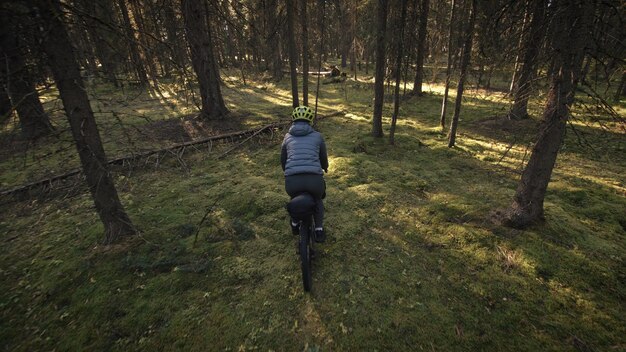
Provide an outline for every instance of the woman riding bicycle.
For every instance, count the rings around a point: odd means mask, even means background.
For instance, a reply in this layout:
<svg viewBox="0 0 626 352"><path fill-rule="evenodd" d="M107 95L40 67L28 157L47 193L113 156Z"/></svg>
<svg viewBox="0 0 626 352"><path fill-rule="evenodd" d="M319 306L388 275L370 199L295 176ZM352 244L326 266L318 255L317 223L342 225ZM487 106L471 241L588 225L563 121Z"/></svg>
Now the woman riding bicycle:
<svg viewBox="0 0 626 352"><path fill-rule="evenodd" d="M325 142L323 136L312 128L313 114L312 110L306 106L299 106L292 111L292 119L293 123L283 141L281 149L281 164L284 171L286 191L292 199L301 193L308 192L315 198L316 206L314 217L315 225L315 237L317 242L325 242L325 235L323 224L324 208L322 199L325 195L325 182L323 176L324 171L328 172L328 160ZM294 235L298 235L298 224L291 219L291 228Z"/></svg>

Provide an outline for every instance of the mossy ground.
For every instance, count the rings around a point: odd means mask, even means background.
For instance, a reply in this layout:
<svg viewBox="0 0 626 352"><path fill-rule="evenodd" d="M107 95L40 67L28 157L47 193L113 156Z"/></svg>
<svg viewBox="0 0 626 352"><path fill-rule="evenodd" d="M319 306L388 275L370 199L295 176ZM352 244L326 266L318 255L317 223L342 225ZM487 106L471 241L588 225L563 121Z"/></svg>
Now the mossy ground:
<svg viewBox="0 0 626 352"><path fill-rule="evenodd" d="M569 131L546 197L546 223L521 232L491 224L490 213L509 205L535 133L536 121L514 122L503 120L508 104L501 94L470 90L463 108L456 148L449 149L438 125L440 86L428 85L426 96L403 99L395 146L369 136L372 99L371 81L349 81L344 85L323 85L320 104L322 114L343 109L347 114L322 120L316 125L328 142L330 162L326 220L329 238L315 261L313 293L303 293L293 236L289 235L282 176L278 160L281 133L253 141L222 159L216 159L228 146L222 145L185 152L185 168L168 158L156 168L150 163L131 172L116 170L116 182L122 201L141 234L110 247L101 246L102 228L87 191L69 197L44 196L2 204L0 272L0 339L3 350L289 350L421 350L456 351L621 350L626 348L625 291L626 215L624 133L617 124L603 131L583 118L576 122L595 149L580 146L574 133ZM124 125L146 126L150 121L180 119L194 111L183 101L136 99L98 87L99 102L111 100L98 115L109 157L125 151L131 141L146 149L163 141L137 140L132 128L117 129L109 111L119 111ZM227 76L226 99L242 129L287 117L290 105L288 79L277 85L249 80L247 86ZM16 170L19 158L3 160L3 187L41 174L41 168L31 162ZM57 146L37 145L25 153L35 156ZM535 99L531 112L539 116L541 100ZM60 155L56 152L46 162L57 166ZM64 126L59 113L54 123ZM615 107L623 114L624 102ZM208 209L208 219L199 226Z"/></svg>

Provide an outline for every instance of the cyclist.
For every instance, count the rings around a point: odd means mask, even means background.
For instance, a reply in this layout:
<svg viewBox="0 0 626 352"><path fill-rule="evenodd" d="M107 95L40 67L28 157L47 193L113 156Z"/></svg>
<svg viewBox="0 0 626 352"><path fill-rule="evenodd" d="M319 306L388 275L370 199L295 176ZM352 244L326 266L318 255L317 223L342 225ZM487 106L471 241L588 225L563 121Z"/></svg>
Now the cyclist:
<svg viewBox="0 0 626 352"><path fill-rule="evenodd" d="M316 199L316 208L314 216L315 226L315 236L317 242L324 242L326 237L323 227L324 208L322 199L325 195L325 182L322 174L328 171L328 160L326 146L323 136L312 128L313 112L308 106L297 106L292 113L292 124L282 143L281 152L281 163L285 178L285 188L291 199L304 192L310 193ZM292 234L298 235L298 224L291 219Z"/></svg>

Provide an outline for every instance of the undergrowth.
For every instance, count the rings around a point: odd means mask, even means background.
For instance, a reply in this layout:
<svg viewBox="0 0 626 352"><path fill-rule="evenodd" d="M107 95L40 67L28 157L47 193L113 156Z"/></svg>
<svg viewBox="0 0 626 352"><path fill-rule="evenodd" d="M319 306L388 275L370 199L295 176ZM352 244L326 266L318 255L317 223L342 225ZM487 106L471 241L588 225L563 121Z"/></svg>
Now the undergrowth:
<svg viewBox="0 0 626 352"><path fill-rule="evenodd" d="M578 144L576 136L569 132L545 199L546 223L521 232L491 224L489 214L510 204L536 129L536 120L517 123L503 120L508 105L504 99L475 92L465 99L456 148L446 148L446 139L437 126L441 97L435 92L403 99L395 147L370 136L371 82L350 80L344 85L322 86L320 113L344 110L346 114L318 121L317 128L326 136L331 166L327 175L326 223L329 235L314 264L313 294L304 294L293 238L289 232L278 152L282 133L254 140L219 160L227 145L185 153L185 169L174 159L136 169L130 175L122 169L114 173L121 199L140 234L115 246L101 246L102 228L87 190L68 197L47 195L2 204L0 271L0 340L4 351L54 350L309 350L430 350L451 351L484 350L621 350L626 348L625 300L626 206L624 178L623 130L613 129L601 137L606 142L593 151ZM276 85L254 80L248 85L227 79L226 100L244 128L274 121L287 115L290 106L288 81ZM172 108L170 115L146 102L130 101L122 108L115 99L117 93L110 91L111 108L145 114L152 121L180 118L193 110ZM111 126L110 139L105 140L109 156L123 150L120 130ZM27 176L3 171L2 182L19 184ZM587 135L598 139L603 130L585 126ZM125 119L124 124L149 124L140 117ZM539 117L541 107L537 101L530 111ZM8 158L1 163L8 170L15 165ZM34 166L24 173L37 175L41 168ZM97 117L107 124L104 112Z"/></svg>

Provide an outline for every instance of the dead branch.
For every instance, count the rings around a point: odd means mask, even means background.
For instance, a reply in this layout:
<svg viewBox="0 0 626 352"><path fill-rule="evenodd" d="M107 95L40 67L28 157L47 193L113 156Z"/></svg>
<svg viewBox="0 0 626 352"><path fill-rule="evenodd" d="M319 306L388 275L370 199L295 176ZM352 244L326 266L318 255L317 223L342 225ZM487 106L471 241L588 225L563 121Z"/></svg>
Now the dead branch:
<svg viewBox="0 0 626 352"><path fill-rule="evenodd" d="M517 140L517 138L513 138L515 139L510 143L505 151L502 155L501 157L496 164L496 165L500 164L500 163L507 155L511 149L515 144Z"/></svg>
<svg viewBox="0 0 626 352"><path fill-rule="evenodd" d="M194 237L193 247L195 248L196 243L197 241L198 235L200 231L202 225L217 203L219 199L218 199L210 206L201 220L197 226L197 230Z"/></svg>
<svg viewBox="0 0 626 352"><path fill-rule="evenodd" d="M282 125L286 125L286 123L281 123L279 124L274 124L265 126L257 131L241 142L230 148L218 157L218 159L220 159L224 157L229 153L234 150L238 148L250 140L254 137L268 129L272 129L278 127Z"/></svg>

